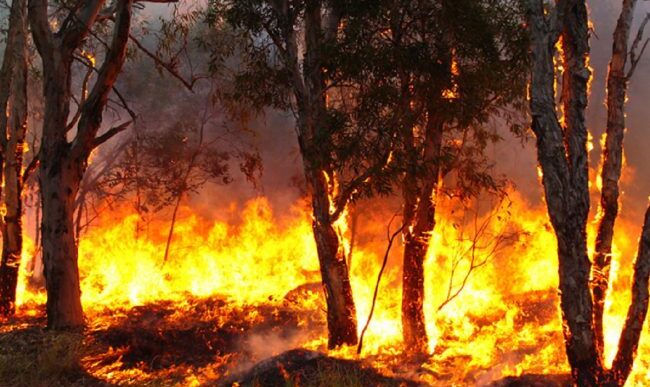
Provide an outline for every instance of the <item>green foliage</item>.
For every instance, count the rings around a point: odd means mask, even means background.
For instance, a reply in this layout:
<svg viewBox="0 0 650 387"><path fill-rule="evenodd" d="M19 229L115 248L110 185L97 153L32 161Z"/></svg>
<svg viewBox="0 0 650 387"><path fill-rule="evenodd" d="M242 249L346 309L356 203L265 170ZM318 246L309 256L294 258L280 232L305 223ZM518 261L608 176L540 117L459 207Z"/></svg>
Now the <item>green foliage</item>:
<svg viewBox="0 0 650 387"><path fill-rule="evenodd" d="M309 77L309 71L320 71L325 82L328 101L326 110L318 119L318 130L311 144L301 144L303 156L316 155L324 170L335 171L341 187L351 186L360 176L366 179L353 192L351 198L390 193L406 172L415 173L421 180L431 178L432 165L425 163L422 129L431 116L445 124L442 155L433 161L455 183L448 187L447 194L464 198L474 196L484 189L498 191L503 183L493 176L484 149L501 139L498 128L505 126L519 136L524 132L527 44L520 1L513 0L347 0L313 1L213 0L209 2L208 23L228 23L243 43L234 73L232 89L222 91L222 98L251 106L259 112L268 107L293 111L298 118L305 103L296 91L296 79ZM323 31L312 55L318 58L318 70L308 69L303 60L299 69L292 68L287 39L293 36L298 40L299 59L305 59L305 7L316 4L323 8ZM327 34L328 19L334 17L337 26L334 34ZM382 163L390 151L390 163Z"/></svg>

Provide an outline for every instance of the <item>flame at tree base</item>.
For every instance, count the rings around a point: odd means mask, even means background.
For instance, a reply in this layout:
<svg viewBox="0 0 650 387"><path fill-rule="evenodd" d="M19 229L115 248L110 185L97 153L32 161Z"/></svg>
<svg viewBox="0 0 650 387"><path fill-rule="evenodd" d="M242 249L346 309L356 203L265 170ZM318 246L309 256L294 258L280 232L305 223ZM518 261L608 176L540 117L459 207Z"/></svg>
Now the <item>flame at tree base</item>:
<svg viewBox="0 0 650 387"><path fill-rule="evenodd" d="M326 347L325 306L321 294L319 268L308 212L297 206L284 216L275 216L267 200L260 198L248 202L241 211L233 205L228 215L240 222L207 221L185 207L180 213L168 262L163 264L163 254L169 223L161 221L146 222L127 211L106 213L81 237L79 260L83 301L90 332L105 332L136 317L164 323L171 333L191 325L205 327L201 337L220 337L230 326L238 344L226 351L222 341L209 342L210 362L186 372L183 384L202 383L296 346L324 351ZM550 374L568 373L558 304L556 242L543 207L531 207L515 192L511 192L509 204L498 213L478 213L474 218L460 217L457 207L442 202L425 269L425 308L432 355L415 375L403 360L401 341L401 319L400 248L394 250L382 280L375 314L364 339L362 359L385 372L409 375L429 384L485 384L506 376L527 373ZM371 212L364 232L381 237L359 239L351 257L351 276L360 329L367 319L377 274L386 245L384 217L378 214L376 223ZM611 362L629 300L628 287L637 234L633 227L621 220L616 238L612 293L607 304L606 334L607 358ZM145 380L147 371L144 363L128 368L88 355L83 362L91 374L106 381ZM19 316L39 315L45 296L27 287L29 273L22 268L19 289ZM643 335L634 371L627 385L639 385L650 381L650 343ZM114 360L124 362L132 342L120 344L119 340L110 346ZM355 348L346 348L328 353L334 357L357 358ZM147 317L147 311L163 309L162 316ZM496 249L494 243L507 233L508 239ZM236 356L245 346L248 350L244 359ZM471 265L479 263L468 275ZM624 265L617 260L625 256Z"/></svg>

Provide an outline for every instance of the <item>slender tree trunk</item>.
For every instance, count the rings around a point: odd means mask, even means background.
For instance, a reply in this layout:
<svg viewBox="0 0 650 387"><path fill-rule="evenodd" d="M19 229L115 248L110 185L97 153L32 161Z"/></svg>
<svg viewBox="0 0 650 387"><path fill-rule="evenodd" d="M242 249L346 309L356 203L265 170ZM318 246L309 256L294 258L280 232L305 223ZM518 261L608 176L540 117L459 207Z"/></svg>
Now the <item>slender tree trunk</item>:
<svg viewBox="0 0 650 387"><path fill-rule="evenodd" d="M443 125L433 114L433 109L430 109L425 132L424 147L424 159L427 176L419 179L414 170L408 171L404 179L403 190L404 207L403 216L406 226L403 231L405 241L403 263L402 316L402 326L405 344L408 351L417 354L426 354L428 350L428 339L423 308L424 302L424 263L429 246L431 235L435 226L435 215L437 190L440 172L439 164L442 144L442 135ZM422 180L421 188L417 185L417 180Z"/></svg>
<svg viewBox="0 0 650 387"><path fill-rule="evenodd" d="M616 356L614 360L610 374L610 385L623 387L632 369L637 350L640 337L647 314L650 295L648 288L650 273L650 206L646 212L638 249L637 257L634 266L634 273L631 293L632 297L627 316L621 335Z"/></svg>
<svg viewBox="0 0 650 387"><path fill-rule="evenodd" d="M42 158L39 176L43 209L41 230L42 234L42 245L47 294L47 309L48 327L56 329L80 328L83 324L83 313L80 298L81 294L80 289L78 262L78 252L74 232L74 203L81 179L78 166L66 156L60 157L49 160ZM54 152L66 154L70 151L67 147L55 149Z"/></svg>
<svg viewBox="0 0 650 387"><path fill-rule="evenodd" d="M349 276L345 253L340 242L337 234L331 222L316 217L312 226L316 242L323 285L327 303L328 339L328 345L330 349L345 345L355 345L357 341L357 326L356 313ZM322 208L314 205L314 213L322 213Z"/></svg>
<svg viewBox="0 0 650 387"><path fill-rule="evenodd" d="M321 66L323 30L322 25L322 5L320 1L309 2L305 13L305 57L302 71L304 82L303 87L297 87L296 97L299 105L299 119L300 143L306 178L311 190L313 217L312 226L317 247L322 279L327 302L328 339L328 348L334 348L344 345L357 345L357 327L356 310L353 298L345 252L333 225L336 220L331 214L334 177L330 167L330 150L321 144L322 138L329 135L325 117L327 109L326 94L326 79ZM295 36L291 35L289 38L292 63L296 63L297 46L295 44Z"/></svg>
<svg viewBox="0 0 650 387"><path fill-rule="evenodd" d="M9 315L15 313L16 289L22 250L22 226L21 222L22 210L22 164L23 150L27 121L27 62L26 43L27 21L27 0L13 0L11 9L9 38L5 54L11 63L10 69L3 68L10 76L9 98L10 104L8 120L3 122L3 139L5 190L4 203L6 211L2 225L2 234L3 238L2 255L0 262L0 315Z"/></svg>
<svg viewBox="0 0 650 387"><path fill-rule="evenodd" d="M624 0L621 13L613 37L613 45L607 81L607 116L606 137L601 174L602 188L600 203L600 216L595 246L594 264L592 270L594 306L594 321L597 345L602 353L604 349L603 317L605 300L609 283L612 248L612 243L615 221L618 214L619 182L621 174L623 151L623 142L625 127L625 118L624 111L627 83L625 71L628 55L628 43L636 0Z"/></svg>
<svg viewBox="0 0 650 387"><path fill-rule="evenodd" d="M170 225L166 242L163 260L163 265L166 263L169 257L169 253L174 232L175 225L179 208L183 197L184 191L181 191L178 195L173 211Z"/></svg>
<svg viewBox="0 0 650 387"><path fill-rule="evenodd" d="M590 203L588 184L588 170L587 133L584 114L587 105L588 95L587 87L590 73L586 63L589 52L588 12L584 1L574 1L567 9L562 37L563 59L565 68L562 94L564 105L565 122L564 135L569 165L570 183L566 192L566 202L571 203L565 210L566 217L557 233L558 239L561 305L568 329L564 332L568 358L573 370L574 379L579 385L590 386L598 386L603 374L601 354L597 346L593 326L593 304L590 285L591 263L588 255L586 227Z"/></svg>

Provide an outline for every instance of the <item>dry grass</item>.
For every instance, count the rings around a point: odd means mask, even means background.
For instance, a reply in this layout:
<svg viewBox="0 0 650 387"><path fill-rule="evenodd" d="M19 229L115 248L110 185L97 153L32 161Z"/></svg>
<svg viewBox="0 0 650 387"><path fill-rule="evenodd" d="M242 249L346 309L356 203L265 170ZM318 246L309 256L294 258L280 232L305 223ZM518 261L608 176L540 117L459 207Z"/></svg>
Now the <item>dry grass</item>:
<svg viewBox="0 0 650 387"><path fill-rule="evenodd" d="M10 332L0 336L0 384L8 386L61 386L68 385L81 380L87 385L92 381L84 372L80 364L83 346L83 335L76 333L61 333L45 332L37 328L29 328Z"/></svg>

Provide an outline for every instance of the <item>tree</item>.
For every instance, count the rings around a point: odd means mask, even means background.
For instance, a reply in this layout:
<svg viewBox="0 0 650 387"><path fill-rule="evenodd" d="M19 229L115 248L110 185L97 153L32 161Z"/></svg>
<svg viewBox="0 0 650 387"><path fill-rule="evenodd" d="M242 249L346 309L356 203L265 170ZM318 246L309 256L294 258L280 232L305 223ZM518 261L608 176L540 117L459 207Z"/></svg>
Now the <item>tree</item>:
<svg viewBox="0 0 650 387"><path fill-rule="evenodd" d="M153 129L140 128L122 144L124 149L113 159L115 163L106 163L89 189L99 201L105 201L109 198L115 200L133 200L135 210L143 219L169 207L173 208L164 256L160 259L163 264L168 260L177 216L182 202L185 198L200 191L206 183L229 184L234 180L230 167L234 161L238 161L239 170L249 181L254 183L261 172L261 161L259 155L244 141L242 133L225 130L217 130L221 125L216 118L218 113L211 98L198 92L194 99L203 99L204 107L199 111L194 111L195 106L179 104L169 113L158 112L158 120L148 123ZM195 112L198 119L186 118L189 112ZM181 111L185 113L182 119L173 121Z"/></svg>
<svg viewBox="0 0 650 387"><path fill-rule="evenodd" d="M44 0L29 0L29 20L35 44L42 61L43 75L44 118L39 155L40 167L38 175L41 189L42 209L42 249L45 272L47 295L47 315L48 327L55 329L77 328L83 325L83 315L80 297L78 265L78 254L73 225L74 202L91 153L96 148L127 127L124 123L98 136L109 95L125 60L133 9L133 0L120 0L110 7L103 8L106 1L87 1L66 5L62 8L63 16L58 32L52 32L48 11L48 2ZM75 56L96 23L114 19L111 42L107 44L107 51L94 83L88 94L84 96L72 122L68 122L70 112L72 67ZM73 140L68 142L68 134L72 129L76 129Z"/></svg>
<svg viewBox="0 0 650 387"><path fill-rule="evenodd" d="M526 38L520 27L523 14L517 2L497 0L479 1L394 1L346 4L347 20L340 32L342 42L338 51L332 50L328 58L340 58L338 66L328 67L328 74L338 71L346 74L345 81L359 89L353 96L356 105L361 106L357 119L363 127L392 124L397 138L392 144L391 162L382 177L391 180L391 186L401 187L404 249L402 303L402 327L407 350L412 353L428 353L428 344L424 312L424 263L435 224L436 198L440 193L466 201L485 190L494 193L500 191L501 181L491 176L491 165L484 154L485 147L500 139L498 133L486 124L492 120L499 120L500 125L518 129L516 119L524 109L525 76L520 70L526 61Z"/></svg>
<svg viewBox="0 0 650 387"><path fill-rule="evenodd" d="M587 105L590 73L587 63L589 51L589 36L588 15L585 0L563 0L547 11L542 0L528 0L527 5L531 45L532 67L530 91L530 101L533 131L537 139L538 160L543 173L542 179L549 216L557 237L559 265L559 281L566 351L575 384L582 386L623 386L631 371L648 306L648 279L650 275L650 208L646 212L634 268L632 288L632 299L612 367L608 370L603 366L602 351L602 304L607 287L613 226L617 213L618 187L621 165L624 118L625 85L629 77L625 75L626 59L629 54L632 63L628 76L632 73L641 54L637 52L638 43L634 43L629 51L627 46L635 1L623 0L623 8L615 31L613 51L608 78L608 122L603 168L602 217L599 224L593 272L593 290L590 281L592 269L587 249L586 226L590 203L588 180L587 130L585 126L584 112ZM554 61L557 40L561 43L563 68L561 94L562 108L559 112L555 103L555 80ZM644 22L634 42L642 40ZM558 118L561 112L564 116L562 122Z"/></svg>
<svg viewBox="0 0 650 387"><path fill-rule="evenodd" d="M304 175L311 199L314 233L327 305L327 316L330 348L357 343L357 320L345 252L335 224L345 212L349 202L371 185L372 178L382 171L389 161L392 132L387 122L382 131L358 125L354 110L344 103L348 90L344 88L343 79L337 79L337 68L327 67L333 63L329 52L339 44L337 32L346 18L345 9L336 3L317 0L297 1L282 0L278 1L247 0L243 1L212 1L208 20L214 22L224 18L245 37L246 46L243 51L240 65L244 70L236 74L235 88L229 97L249 102L260 109L271 107L292 111L296 119L296 130L303 163Z"/></svg>
<svg viewBox="0 0 650 387"><path fill-rule="evenodd" d="M22 161L27 127L27 72L28 68L27 45L27 0L14 0L11 5L7 43L0 73L0 111L9 113L0 115L0 143L2 147L2 171L4 175L4 192L3 203L5 212L0 224L3 242L0 264L0 315L12 315L15 310L16 291L22 246L22 201L21 197L23 181Z"/></svg>
<svg viewBox="0 0 650 387"><path fill-rule="evenodd" d="M627 84L633 74L642 55L648 41L640 48L646 23L648 22L650 15L646 15L630 47L629 43L636 0L624 0L622 4L622 9L613 35L614 39L607 80L607 109L606 138L601 171L601 179L602 183L600 203L600 216L596 239L594 261L592 271L594 306L594 321L596 332L596 341L602 352L604 346L603 331L603 315L605 298L609 282L614 224L618 213L619 184L623 161L623 141L625 130L625 108Z"/></svg>

